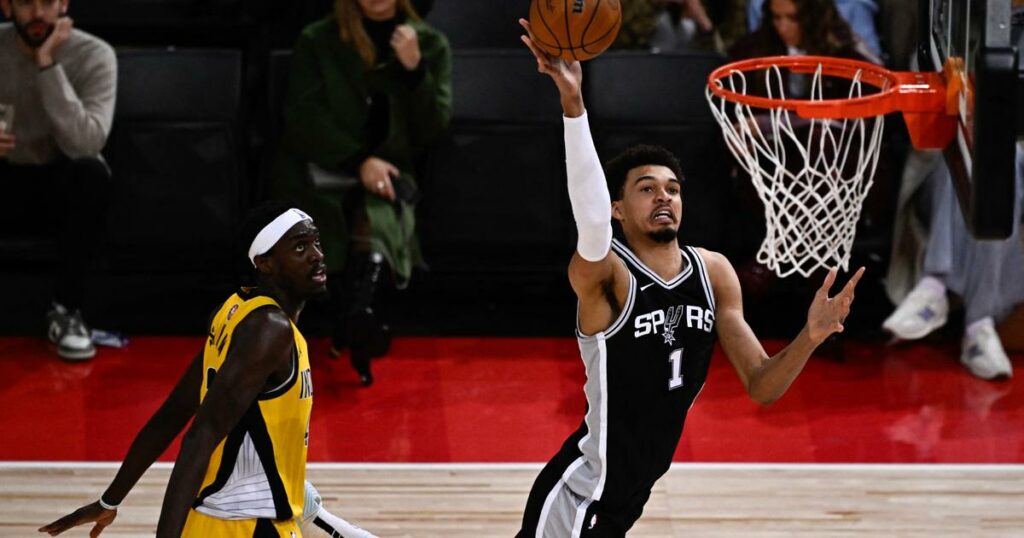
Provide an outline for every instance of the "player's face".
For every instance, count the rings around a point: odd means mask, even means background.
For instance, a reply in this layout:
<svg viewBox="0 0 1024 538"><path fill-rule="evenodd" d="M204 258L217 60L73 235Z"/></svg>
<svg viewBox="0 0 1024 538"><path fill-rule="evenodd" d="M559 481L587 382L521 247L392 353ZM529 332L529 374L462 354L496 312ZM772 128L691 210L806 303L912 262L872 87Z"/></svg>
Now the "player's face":
<svg viewBox="0 0 1024 538"><path fill-rule="evenodd" d="M326 292L326 267L323 262L324 258L320 243L319 230L308 220L296 224L282 237L269 253L272 263L270 270L272 280L280 287L296 294L302 299Z"/></svg>
<svg viewBox="0 0 1024 538"><path fill-rule="evenodd" d="M54 29L57 20L66 10L67 0L3 0L3 7L5 15L12 20L19 35L26 44L33 48L40 46L47 39Z"/></svg>
<svg viewBox="0 0 1024 538"><path fill-rule="evenodd" d="M397 7L397 0L356 0L363 14L371 20L377 21L390 19L395 16Z"/></svg>
<svg viewBox="0 0 1024 538"><path fill-rule="evenodd" d="M787 46L794 47L799 46L802 36L801 29L797 18L798 12L797 5L791 0L770 0L770 8L772 15L772 22L775 29L782 40Z"/></svg>
<svg viewBox="0 0 1024 538"><path fill-rule="evenodd" d="M675 240L682 212L680 181L668 167L657 165L644 165L630 170L624 183L622 199L613 203L613 214L621 223L627 235L643 234L660 242Z"/></svg>

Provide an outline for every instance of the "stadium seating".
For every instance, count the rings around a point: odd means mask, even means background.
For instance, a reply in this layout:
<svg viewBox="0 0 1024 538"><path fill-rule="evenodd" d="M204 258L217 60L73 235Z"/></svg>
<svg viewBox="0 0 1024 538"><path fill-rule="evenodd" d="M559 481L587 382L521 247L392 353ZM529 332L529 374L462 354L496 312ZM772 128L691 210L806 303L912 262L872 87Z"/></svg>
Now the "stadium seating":
<svg viewBox="0 0 1024 538"><path fill-rule="evenodd" d="M718 56L698 54L650 54L642 52L612 51L587 63L584 80L585 97L598 150L603 159L608 159L627 147L640 143L663 145L680 159L685 179L683 186L683 215L681 235L685 243L721 250L724 246L727 214L724 210L729 192L728 173L731 157L725 153L719 129L706 104L704 93L707 75L723 61Z"/></svg>
<svg viewBox="0 0 1024 538"><path fill-rule="evenodd" d="M135 269L155 270L166 263L166 252L177 252L175 270L197 268L228 259L233 229L238 221L246 191L240 167L239 123L242 61L239 52L218 50L141 50L119 50L119 82L114 125L105 153L114 171L110 232L111 256Z"/></svg>

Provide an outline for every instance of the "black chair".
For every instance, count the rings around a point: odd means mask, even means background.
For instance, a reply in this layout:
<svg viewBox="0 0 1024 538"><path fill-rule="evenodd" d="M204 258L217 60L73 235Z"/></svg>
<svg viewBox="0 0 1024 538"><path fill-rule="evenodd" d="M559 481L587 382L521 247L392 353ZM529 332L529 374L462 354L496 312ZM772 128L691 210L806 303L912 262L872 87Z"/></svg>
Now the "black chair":
<svg viewBox="0 0 1024 538"><path fill-rule="evenodd" d="M429 264L436 270L513 271L547 270L554 264L563 268L571 249L572 221L566 194L560 106L556 91L548 78L536 73L534 60L526 50L456 50L453 60L453 120L448 137L431 152L427 176L422 183L424 192L419 229Z"/></svg>
<svg viewBox="0 0 1024 538"><path fill-rule="evenodd" d="M123 50L118 52L119 80L114 126L105 153L113 169L114 181L110 211L110 249L112 261L138 269L181 271L207 268L230 258L234 232L246 194L238 152L242 62L240 52L221 50Z"/></svg>
<svg viewBox="0 0 1024 538"><path fill-rule="evenodd" d="M518 39L523 32L517 21L520 17L528 19L530 0L475 1L471 0L436 0L426 20L446 34L453 49L488 48L520 48L525 46Z"/></svg>
<svg viewBox="0 0 1024 538"><path fill-rule="evenodd" d="M708 74L723 62L715 55L677 53L614 52L608 52L585 64L584 88L585 98L598 152L603 160L607 160L626 148L639 143L661 145L673 152L680 160L685 178L683 185L683 213L680 239L685 243L721 250L725 246L730 190L729 170L732 160L724 145L719 128L710 112L704 93Z"/></svg>

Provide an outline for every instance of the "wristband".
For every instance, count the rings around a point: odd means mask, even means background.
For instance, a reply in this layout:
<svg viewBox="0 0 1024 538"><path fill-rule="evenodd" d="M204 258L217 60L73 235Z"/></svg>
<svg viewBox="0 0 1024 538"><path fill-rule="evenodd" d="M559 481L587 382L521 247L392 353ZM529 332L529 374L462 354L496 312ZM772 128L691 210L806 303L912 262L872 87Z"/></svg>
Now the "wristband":
<svg viewBox="0 0 1024 538"><path fill-rule="evenodd" d="M107 510L117 510L119 504L111 505L106 503L101 496L98 500L98 504L103 508Z"/></svg>

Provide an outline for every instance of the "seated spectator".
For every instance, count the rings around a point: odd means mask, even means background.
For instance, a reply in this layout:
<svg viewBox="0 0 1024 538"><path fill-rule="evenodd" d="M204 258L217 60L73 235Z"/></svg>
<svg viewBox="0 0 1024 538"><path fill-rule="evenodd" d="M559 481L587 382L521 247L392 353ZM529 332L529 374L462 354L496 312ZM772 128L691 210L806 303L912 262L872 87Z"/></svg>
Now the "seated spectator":
<svg viewBox="0 0 1024 538"><path fill-rule="evenodd" d="M851 29L850 25L838 14L833 0L770 0L762 5L759 25L749 35L735 43L729 54L733 60L762 56L785 55L814 55L844 57L880 63L879 59Z"/></svg>
<svg viewBox="0 0 1024 538"><path fill-rule="evenodd" d="M833 0L771 0L763 4L762 23L754 32L737 41L729 52L730 60L737 60L764 56L808 55L841 57L879 63L878 58L871 54L855 36L849 26L837 12ZM787 71L783 73L788 98L807 98L809 91L809 77L802 75L793 75ZM823 82L823 95L827 98L844 97L848 96L848 85L835 77L824 77ZM762 76L748 78L748 94L767 95Z"/></svg>
<svg viewBox="0 0 1024 538"><path fill-rule="evenodd" d="M1016 175L1015 228L1010 238L1000 241L978 241L968 232L954 193L949 171L940 151L914 152L905 166L896 223L891 262L887 278L887 292L898 308L883 322L883 327L901 341L918 339L945 325L949 310L948 291L962 298L965 311L965 325L959 361L974 375L985 380L1012 376L1012 368L995 327L1012 313L1015 306L1024 302L1024 248L1020 236L1021 201L1024 196L1024 153L1018 149ZM928 206L928 217L919 223L914 209L916 201L923 198Z"/></svg>
<svg viewBox="0 0 1024 538"><path fill-rule="evenodd" d="M655 52L678 50L698 50L724 52L726 44L731 44L742 31L743 9L743 0L730 0L711 2L704 0L624 0L622 4L623 22L613 47L620 49L649 50Z"/></svg>
<svg viewBox="0 0 1024 538"><path fill-rule="evenodd" d="M49 339L55 343L60 357L75 360L89 359L96 353L81 313L87 272L100 241L103 228L110 173L100 154L111 128L115 99L117 70L114 49L98 38L73 28L73 20L66 16L69 0L0 0L0 7L11 22L0 25L0 105L14 108L13 124L0 127L0 174L5 188L0 201L0 228L7 237L46 234L55 238L61 268L51 309L47 315Z"/></svg>
<svg viewBox="0 0 1024 538"><path fill-rule="evenodd" d="M878 11L878 6L874 0L836 0L830 1L849 25L861 43L870 52L869 56L876 59L881 59L882 53L879 38L875 23L875 16ZM749 32L755 32L768 17L768 13L764 6L767 2L763 0L749 0L747 7L747 22ZM816 19L804 19L810 21Z"/></svg>
<svg viewBox="0 0 1024 538"><path fill-rule="evenodd" d="M295 44L285 108L285 133L273 173L275 195L307 209L320 226L333 299L340 314L334 334L334 352L346 345L351 349L351 360L365 386L371 384L370 358L386 352L389 332L379 317L379 298L382 285L404 288L420 258L414 230L414 209L417 199L414 175L416 160L447 126L451 113L451 51L444 35L420 19L409 0L338 0L332 15L307 27Z"/></svg>

